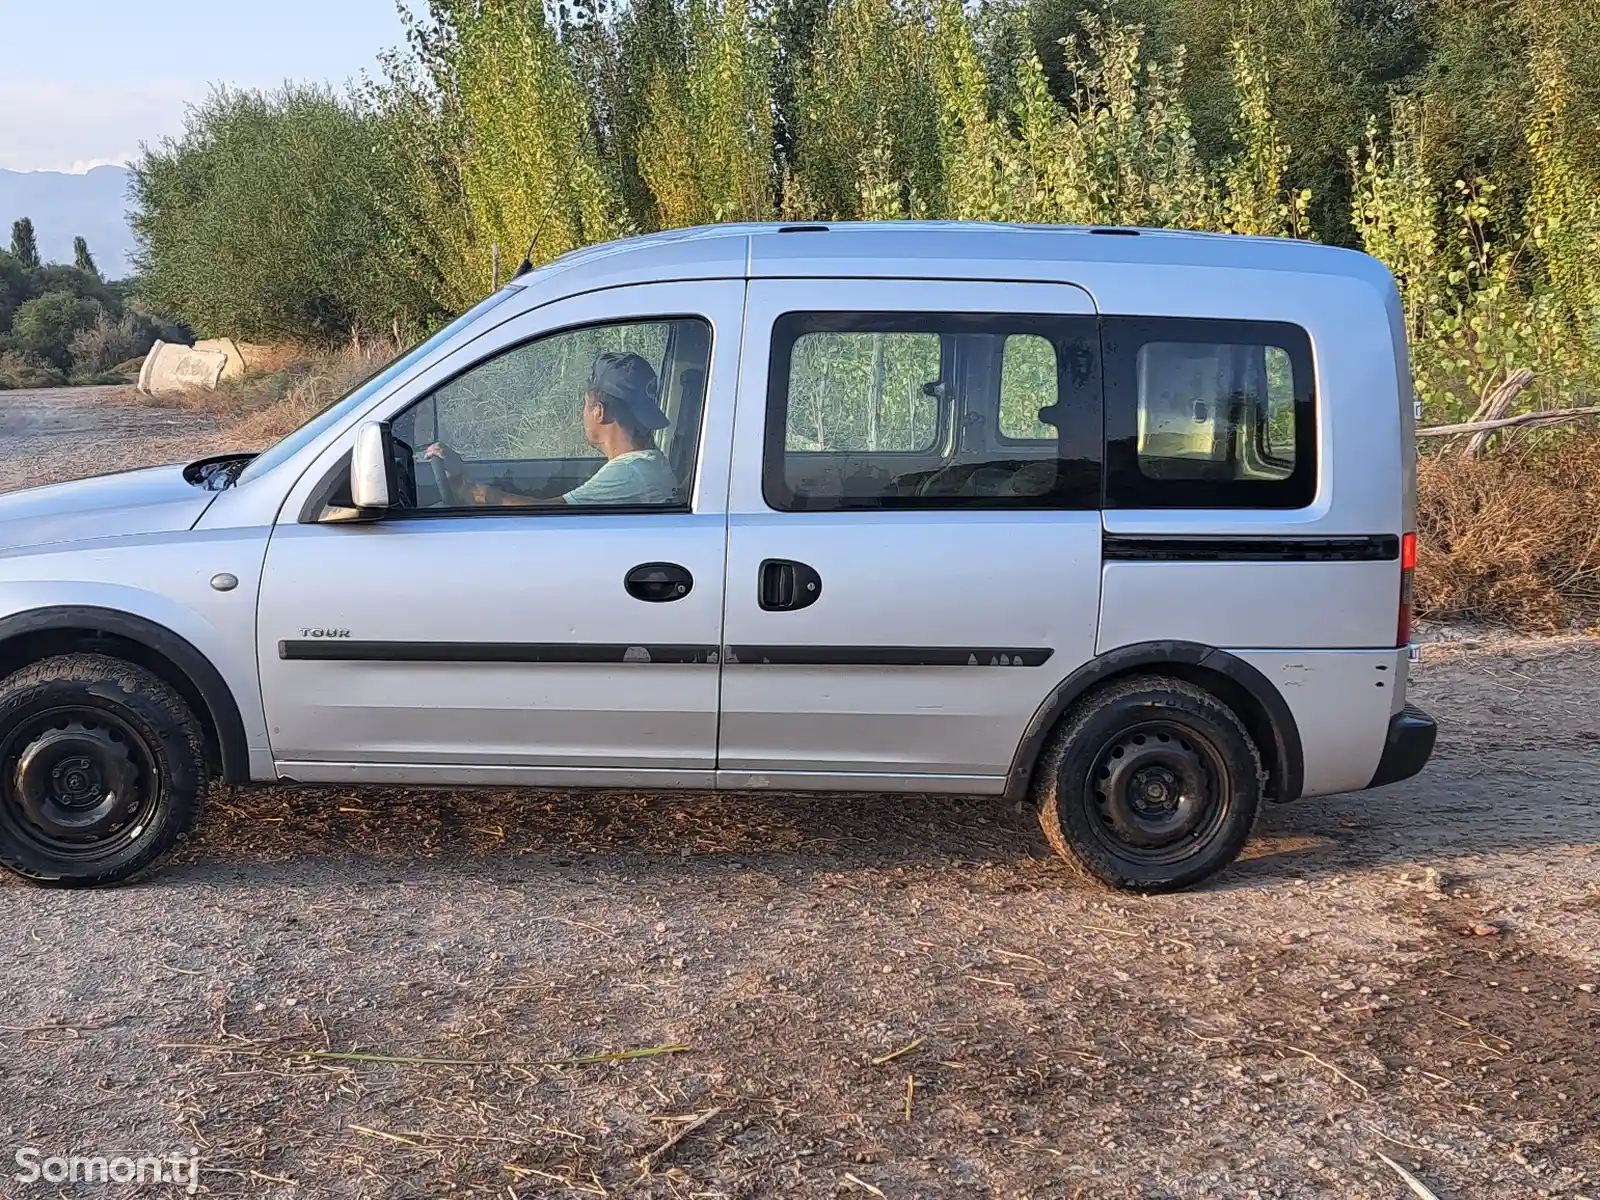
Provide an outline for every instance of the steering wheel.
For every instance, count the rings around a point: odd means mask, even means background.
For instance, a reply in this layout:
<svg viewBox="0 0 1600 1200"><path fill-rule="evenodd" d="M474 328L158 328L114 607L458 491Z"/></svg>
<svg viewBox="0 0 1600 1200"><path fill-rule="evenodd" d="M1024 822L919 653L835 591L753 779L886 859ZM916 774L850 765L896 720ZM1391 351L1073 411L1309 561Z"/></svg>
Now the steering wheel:
<svg viewBox="0 0 1600 1200"><path fill-rule="evenodd" d="M455 494L448 478L444 462L440 457L435 456L426 459L431 469L434 485L439 497L439 506L447 508L455 506Z"/></svg>

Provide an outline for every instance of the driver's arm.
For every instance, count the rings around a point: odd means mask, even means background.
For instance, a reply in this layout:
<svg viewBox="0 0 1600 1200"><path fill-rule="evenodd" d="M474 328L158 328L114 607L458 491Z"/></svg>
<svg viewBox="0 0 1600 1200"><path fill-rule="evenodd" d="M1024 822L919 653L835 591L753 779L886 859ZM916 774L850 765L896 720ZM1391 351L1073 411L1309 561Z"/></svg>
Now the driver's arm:
<svg viewBox="0 0 1600 1200"><path fill-rule="evenodd" d="M460 490L468 497L470 503L477 506L535 506L562 505L566 503L565 496L560 496L549 499L542 499L509 492L491 485L479 483L470 483Z"/></svg>
<svg viewBox="0 0 1600 1200"><path fill-rule="evenodd" d="M424 453L424 459L438 461L444 468L445 480L453 494L448 498L457 504L487 507L498 506L514 507L523 506L541 506L566 503L565 498L541 499L510 492L492 485L467 480L465 463L456 452L441 443L433 443Z"/></svg>

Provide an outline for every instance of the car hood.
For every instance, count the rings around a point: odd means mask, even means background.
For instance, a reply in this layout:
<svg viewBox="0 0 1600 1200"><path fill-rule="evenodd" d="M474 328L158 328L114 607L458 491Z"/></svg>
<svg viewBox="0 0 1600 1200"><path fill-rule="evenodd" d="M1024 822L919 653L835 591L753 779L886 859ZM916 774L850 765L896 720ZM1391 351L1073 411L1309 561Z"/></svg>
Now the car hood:
<svg viewBox="0 0 1600 1200"><path fill-rule="evenodd" d="M0 495L0 552L73 540L182 531L193 527L217 494L188 480L183 465L129 471Z"/></svg>

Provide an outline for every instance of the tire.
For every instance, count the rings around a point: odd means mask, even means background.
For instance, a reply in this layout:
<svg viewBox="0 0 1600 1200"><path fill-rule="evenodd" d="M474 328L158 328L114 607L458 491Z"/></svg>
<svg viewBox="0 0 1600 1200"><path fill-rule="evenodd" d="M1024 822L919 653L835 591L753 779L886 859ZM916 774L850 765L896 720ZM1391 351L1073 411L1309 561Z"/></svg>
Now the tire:
<svg viewBox="0 0 1600 1200"><path fill-rule="evenodd" d="M1265 784L1260 755L1245 726L1231 709L1202 688L1165 676L1138 676L1109 684L1081 701L1064 716L1034 771L1034 788L1041 826L1054 851L1102 883L1121 890L1146 893L1179 890L1204 880L1236 859L1251 833Z"/></svg>
<svg viewBox="0 0 1600 1200"><path fill-rule="evenodd" d="M120 882L153 865L191 832L199 817L208 777L202 728L185 701L166 683L140 667L103 655L73 654L41 661L0 681L0 865L34 883L65 887L86 887Z"/></svg>

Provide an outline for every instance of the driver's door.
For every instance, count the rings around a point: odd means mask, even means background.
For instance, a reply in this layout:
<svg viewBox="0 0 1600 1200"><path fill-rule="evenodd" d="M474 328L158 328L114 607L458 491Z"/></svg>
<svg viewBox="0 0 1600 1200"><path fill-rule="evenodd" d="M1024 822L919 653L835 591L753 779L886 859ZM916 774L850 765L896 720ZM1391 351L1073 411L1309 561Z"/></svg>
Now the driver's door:
<svg viewBox="0 0 1600 1200"><path fill-rule="evenodd" d="M280 775L298 780L688 787L711 784L715 757L725 545L725 501L744 282L717 281L628 287L556 302L485 333L370 416L388 420L414 471L414 506L366 524L319 521L340 508L340 471L348 472L349 437L324 456L292 494L269 544L261 590L258 650L271 745ZM605 459L583 439L582 395L595 354L620 349L642 354L659 376L661 407L671 424L654 436L682 487L671 503L606 506L551 503L594 473ZM469 478L517 500L515 506L477 504L439 490L426 446L437 440L455 450ZM690 586L662 588L654 564L668 566Z"/></svg>

